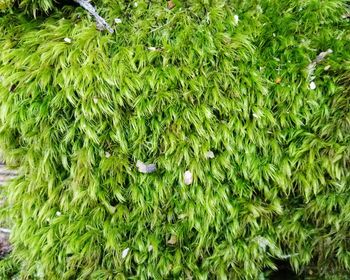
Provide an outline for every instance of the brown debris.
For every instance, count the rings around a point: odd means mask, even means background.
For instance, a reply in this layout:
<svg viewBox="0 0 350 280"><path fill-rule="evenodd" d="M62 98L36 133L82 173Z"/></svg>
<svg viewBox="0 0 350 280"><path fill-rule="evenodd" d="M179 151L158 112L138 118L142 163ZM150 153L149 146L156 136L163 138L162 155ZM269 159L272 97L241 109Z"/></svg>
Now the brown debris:
<svg viewBox="0 0 350 280"><path fill-rule="evenodd" d="M177 237L175 235L171 235L170 239L167 241L167 244L171 245L175 245L177 242Z"/></svg>
<svg viewBox="0 0 350 280"><path fill-rule="evenodd" d="M176 6L175 4L172 0L168 1L167 2L167 7L170 11L172 9Z"/></svg>

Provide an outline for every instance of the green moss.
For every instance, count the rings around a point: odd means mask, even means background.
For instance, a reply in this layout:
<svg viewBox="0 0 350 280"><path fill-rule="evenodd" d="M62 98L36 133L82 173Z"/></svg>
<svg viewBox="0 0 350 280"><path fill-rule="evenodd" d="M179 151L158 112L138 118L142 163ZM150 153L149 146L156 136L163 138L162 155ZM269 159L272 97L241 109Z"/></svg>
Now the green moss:
<svg viewBox="0 0 350 280"><path fill-rule="evenodd" d="M43 10L52 9L49 15L40 15L34 19L21 8L0 16L0 74L2 81L0 88L0 144L8 161L19 162L23 174L6 189L10 206L6 215L12 218L14 254L21 264L21 276L48 279L183 279L192 277L196 279L257 279L263 271L274 269L276 260L289 260L295 271L302 271L311 263L318 262L320 267L335 267L346 271L350 270L349 241L349 161L350 157L349 116L349 22L340 16L345 13L345 2L337 0L319 1L177 1L174 9L167 9L166 1L106 1L95 2L100 14L111 24L116 17L122 22L113 24L114 34L98 31L91 17L81 7L53 7L50 1L30 1ZM321 52L331 48L334 52L316 66L314 81L317 89L311 90L306 66ZM141 174L135 165L138 160L158 165L155 173ZM188 169L193 175L193 184L184 184L184 174ZM214 152L214 159L205 157L208 151Z"/></svg>

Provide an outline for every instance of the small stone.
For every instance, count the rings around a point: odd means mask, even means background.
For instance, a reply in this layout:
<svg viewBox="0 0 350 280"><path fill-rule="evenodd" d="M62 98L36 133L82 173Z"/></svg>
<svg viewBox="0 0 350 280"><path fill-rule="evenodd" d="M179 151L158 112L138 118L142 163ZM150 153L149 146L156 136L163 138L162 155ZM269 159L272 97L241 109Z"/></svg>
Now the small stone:
<svg viewBox="0 0 350 280"><path fill-rule="evenodd" d="M108 152L105 152L105 157L108 158L112 155Z"/></svg>
<svg viewBox="0 0 350 280"><path fill-rule="evenodd" d="M214 158L214 153L212 151L208 151L208 153L207 151L205 155L206 159L210 159Z"/></svg>
<svg viewBox="0 0 350 280"><path fill-rule="evenodd" d="M138 7L138 3L136 1L134 4L134 7Z"/></svg>
<svg viewBox="0 0 350 280"><path fill-rule="evenodd" d="M66 37L65 39L64 37L64 42L69 43L73 42L72 41L71 39Z"/></svg>
<svg viewBox="0 0 350 280"><path fill-rule="evenodd" d="M145 174L155 172L157 168L156 169L156 164L146 164L139 160L138 160L136 164L136 166L138 169L138 171Z"/></svg>
<svg viewBox="0 0 350 280"><path fill-rule="evenodd" d="M56 216L61 216L63 214L61 212L57 211L56 214Z"/></svg>
<svg viewBox="0 0 350 280"><path fill-rule="evenodd" d="M234 23L237 25L239 21L239 16L238 15L234 15Z"/></svg>
<svg viewBox="0 0 350 280"><path fill-rule="evenodd" d="M122 258L125 259L128 254L130 249L128 248L127 248L123 250L122 253Z"/></svg>
<svg viewBox="0 0 350 280"><path fill-rule="evenodd" d="M309 86L310 89L312 90L316 89L316 86L315 82L311 82Z"/></svg>
<svg viewBox="0 0 350 280"><path fill-rule="evenodd" d="M175 235L171 235L170 239L167 241L167 244L171 245L175 245L177 242L177 237Z"/></svg>
<svg viewBox="0 0 350 280"><path fill-rule="evenodd" d="M119 18L115 18L114 21L117 25L118 24L122 23L122 20Z"/></svg>
<svg viewBox="0 0 350 280"><path fill-rule="evenodd" d="M265 238L260 236L259 235L256 239L257 242L260 248L261 248L265 251L267 246L270 246L271 248L271 245L269 241Z"/></svg>
<svg viewBox="0 0 350 280"><path fill-rule="evenodd" d="M187 186L188 185L192 184L193 180L193 176L191 172L192 171L187 170L184 174L184 182Z"/></svg>

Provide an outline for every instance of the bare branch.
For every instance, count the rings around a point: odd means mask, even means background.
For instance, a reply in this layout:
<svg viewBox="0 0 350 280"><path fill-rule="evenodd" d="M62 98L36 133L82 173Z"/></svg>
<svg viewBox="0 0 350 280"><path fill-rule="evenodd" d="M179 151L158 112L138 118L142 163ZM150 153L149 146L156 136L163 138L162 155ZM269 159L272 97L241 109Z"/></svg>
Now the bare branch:
<svg viewBox="0 0 350 280"><path fill-rule="evenodd" d="M96 21L97 27L100 30L107 30L111 33L114 33L114 31L106 21L106 20L99 15L96 10L95 7L90 4L89 1L85 0L73 0L86 10L94 17Z"/></svg>

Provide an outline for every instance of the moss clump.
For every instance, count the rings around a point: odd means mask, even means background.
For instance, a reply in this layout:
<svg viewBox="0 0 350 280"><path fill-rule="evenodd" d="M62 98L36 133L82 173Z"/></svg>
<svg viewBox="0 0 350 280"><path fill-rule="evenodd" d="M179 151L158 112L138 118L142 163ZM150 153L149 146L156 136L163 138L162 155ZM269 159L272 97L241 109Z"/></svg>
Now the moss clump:
<svg viewBox="0 0 350 280"><path fill-rule="evenodd" d="M0 80L0 143L8 161L19 162L23 174L5 190L10 206L6 214L12 218L13 259L20 263L20 276L48 279L186 279L228 278L257 279L266 270L275 269L276 260L288 260L296 271L301 271L311 263L346 271L350 270L349 217L350 210L349 181L350 144L349 129L349 22L341 17L345 12L345 2L337 0L263 1L173 1L176 6L169 9L166 1L104 1L93 3L109 24L115 21L113 34L98 31L91 17L81 8L44 1L31 1L28 10L18 5L0 15ZM334 51L317 65L312 77L308 77L308 66L319 53L328 49ZM42 8L50 6L50 14L36 13L36 18L27 12L36 5ZM142 164L157 164L149 174ZM317 88L310 87L312 80Z"/></svg>

